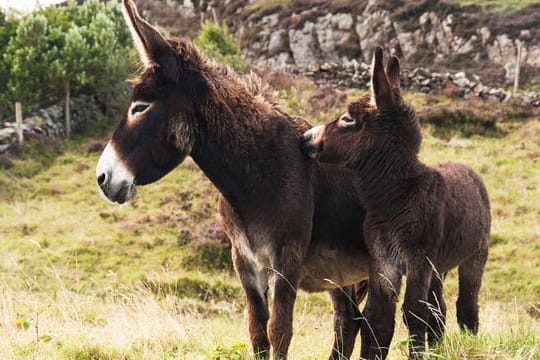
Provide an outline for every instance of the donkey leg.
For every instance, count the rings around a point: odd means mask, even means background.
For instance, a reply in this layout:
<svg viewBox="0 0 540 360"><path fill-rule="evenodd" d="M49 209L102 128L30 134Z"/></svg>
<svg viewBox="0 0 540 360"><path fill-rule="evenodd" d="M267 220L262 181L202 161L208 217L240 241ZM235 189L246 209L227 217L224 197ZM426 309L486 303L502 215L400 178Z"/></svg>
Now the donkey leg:
<svg viewBox="0 0 540 360"><path fill-rule="evenodd" d="M232 255L235 269L246 295L249 334L254 353L256 359L268 359L270 354L270 345L267 333L267 324L269 317L268 304L267 300L268 282L266 275L263 273L255 270L248 261L235 251L233 246Z"/></svg>
<svg viewBox="0 0 540 360"><path fill-rule="evenodd" d="M479 319L478 314L479 310L478 303L478 296L480 289L483 274L488 254L487 248L481 250L467 261L459 266L458 272L459 276L459 293L457 303L457 317L458 323L462 329L467 329L475 335L478 330Z"/></svg>
<svg viewBox="0 0 540 360"><path fill-rule="evenodd" d="M274 352L274 358L282 360L287 359L287 353L292 338L293 328L293 312L296 299L299 276L299 270L297 265L300 263L293 255L282 262L282 268L275 268L274 300L270 317L268 324L268 333L271 345Z"/></svg>
<svg viewBox="0 0 540 360"><path fill-rule="evenodd" d="M432 267L425 260L413 261L411 265L407 264L407 278L406 289L403 307L403 315L404 321L409 331L410 340L409 345L409 355L411 359L419 359L425 351L425 345L426 333L429 316L429 310L427 304L428 294L431 282L433 271Z"/></svg>
<svg viewBox="0 0 540 360"><path fill-rule="evenodd" d="M372 258L372 262L370 265L370 275L368 283L368 293L361 323L361 358L370 360L381 359L385 359L388 353L390 344L394 333L396 305L399 295L401 284L401 275L397 269L390 265L386 264L378 264L376 260Z"/></svg>
<svg viewBox="0 0 540 360"><path fill-rule="evenodd" d="M447 273L443 273L440 277L435 274L432 276L431 285L429 290L428 299L429 304L430 304L427 336L429 345L432 346L440 340L444 334L446 323L446 305L443 296L443 291L444 279Z"/></svg>
<svg viewBox="0 0 540 360"><path fill-rule="evenodd" d="M334 310L334 332L335 340L329 360L345 360L350 358L354 347L354 343L359 330L359 325L360 313L358 309L357 301L354 286L347 286L343 288L337 288L330 291L330 294Z"/></svg>

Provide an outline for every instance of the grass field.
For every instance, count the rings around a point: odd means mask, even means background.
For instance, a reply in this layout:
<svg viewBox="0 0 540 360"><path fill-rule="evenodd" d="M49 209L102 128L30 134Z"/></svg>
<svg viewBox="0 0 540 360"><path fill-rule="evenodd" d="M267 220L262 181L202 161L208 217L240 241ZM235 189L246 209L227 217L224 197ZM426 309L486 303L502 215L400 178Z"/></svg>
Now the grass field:
<svg viewBox="0 0 540 360"><path fill-rule="evenodd" d="M462 5L478 5L487 8L502 12L502 11L506 11L519 10L527 6L527 5L537 3L537 0L484 0L480 2L472 0L457 0L456 2Z"/></svg>
<svg viewBox="0 0 540 360"><path fill-rule="evenodd" d="M139 188L136 200L124 206L111 205L99 196L95 184L95 165L99 155L86 153L85 145L77 145L80 139L64 144L62 153L46 145L24 149L26 155L0 167L0 352L7 359L248 359L250 351L244 311L246 302L232 269L230 256L216 211L217 191L190 160L156 184ZM481 324L479 337L459 333L455 319L456 273L450 273L445 289L449 312L447 337L424 359L540 359L540 140L540 117L534 115L519 119L499 118L495 128L482 135L464 136L459 128L439 128L426 124L422 156L428 164L449 159L470 163L484 178L491 196L493 221L490 254L481 295ZM326 295L301 293L296 308L291 359L323 359L328 355L332 340L332 309ZM405 359L407 332L398 317L398 328L392 344L391 359ZM451 103L450 99L410 95L418 109L429 102ZM305 107L298 99L289 99L288 108Z"/></svg>

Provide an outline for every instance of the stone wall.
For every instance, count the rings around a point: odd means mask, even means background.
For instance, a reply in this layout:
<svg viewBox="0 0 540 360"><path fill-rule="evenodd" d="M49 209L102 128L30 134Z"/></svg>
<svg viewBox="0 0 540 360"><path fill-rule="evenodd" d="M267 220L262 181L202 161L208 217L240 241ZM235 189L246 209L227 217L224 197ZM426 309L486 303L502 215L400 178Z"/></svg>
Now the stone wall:
<svg viewBox="0 0 540 360"><path fill-rule="evenodd" d="M22 126L23 130L23 135L25 140L32 139L39 139L44 137L54 139L58 138L64 134L64 128L63 124L64 120L63 109L60 105L53 105L24 118ZM8 151L17 145L16 125L14 121L6 121L0 128L0 154Z"/></svg>
<svg viewBox="0 0 540 360"><path fill-rule="evenodd" d="M44 139L54 140L64 135L64 126L65 122L64 113L64 102L46 107L23 118L23 134L25 139L41 140ZM73 133L82 130L96 129L96 127L103 127L104 122L111 120L115 115L108 115L104 114L104 110L95 97L90 95L80 94L71 98L70 106L71 110L71 129ZM14 147L17 143L16 126L13 117L7 120L0 119L0 153L8 151Z"/></svg>
<svg viewBox="0 0 540 360"><path fill-rule="evenodd" d="M411 70L403 69L401 75L401 87L415 90L425 93L444 93L448 95L466 98L474 96L487 100L502 102L512 99L517 99L525 105L540 107L540 91L521 92L516 94L499 87L490 87L483 84L479 75L475 74L468 74L464 71L440 73L421 67ZM302 71L303 74L312 78L319 84L332 83L343 88L363 88L368 89L370 85L370 65L353 60L343 63L336 63L312 64Z"/></svg>

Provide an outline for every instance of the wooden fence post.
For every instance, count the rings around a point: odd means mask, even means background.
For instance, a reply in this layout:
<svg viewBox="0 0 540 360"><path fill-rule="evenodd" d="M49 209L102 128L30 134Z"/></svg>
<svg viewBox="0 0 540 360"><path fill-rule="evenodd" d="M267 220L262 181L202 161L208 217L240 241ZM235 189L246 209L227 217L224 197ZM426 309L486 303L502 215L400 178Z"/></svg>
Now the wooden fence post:
<svg viewBox="0 0 540 360"><path fill-rule="evenodd" d="M512 93L517 94L519 87L520 68L521 64L522 50L522 46L523 46L522 42L518 40L517 48L516 63L515 75L514 84L514 89Z"/></svg>
<svg viewBox="0 0 540 360"><path fill-rule="evenodd" d="M64 84L65 90L65 108L64 106L65 114L65 131L66 137L70 138L71 132L71 120L70 99L70 84L69 80L65 80Z"/></svg>
<svg viewBox="0 0 540 360"><path fill-rule="evenodd" d="M211 9L214 23L218 25L219 25L218 17L217 16L216 10L213 6Z"/></svg>
<svg viewBox="0 0 540 360"><path fill-rule="evenodd" d="M22 107L20 102L16 102L15 105L16 128L16 132L18 140L19 145L23 145L23 140L22 115Z"/></svg>

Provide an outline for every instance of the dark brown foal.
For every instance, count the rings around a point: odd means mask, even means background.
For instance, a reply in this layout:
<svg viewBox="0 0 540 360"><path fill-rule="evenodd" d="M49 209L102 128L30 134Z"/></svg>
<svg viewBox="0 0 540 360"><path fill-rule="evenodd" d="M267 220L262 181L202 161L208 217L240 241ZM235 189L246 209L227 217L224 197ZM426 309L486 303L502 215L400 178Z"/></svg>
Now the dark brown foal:
<svg viewBox="0 0 540 360"><path fill-rule="evenodd" d="M478 332L478 295L487 258L491 219L488 195L481 178L468 166L458 163L443 163L429 168L417 158L422 138L420 125L413 108L403 102L399 87L400 69L398 57L392 57L384 70L382 48L376 48L372 69L372 94L349 104L347 109L333 122L314 128L306 133L303 140L304 150L314 158L321 152L321 161L346 162L347 166L355 171L361 181L358 190L367 213L364 223L365 240L371 257L368 298L364 313L367 321L362 323L362 357L367 359L386 358L393 334L395 308L403 274L407 277L403 316L410 333L410 357L417 358L425 349L425 337L427 331L430 344L438 340L444 331L446 308L442 295L442 282L446 273L454 267L459 266L459 297L457 303L457 315L460 326L474 333Z"/></svg>

